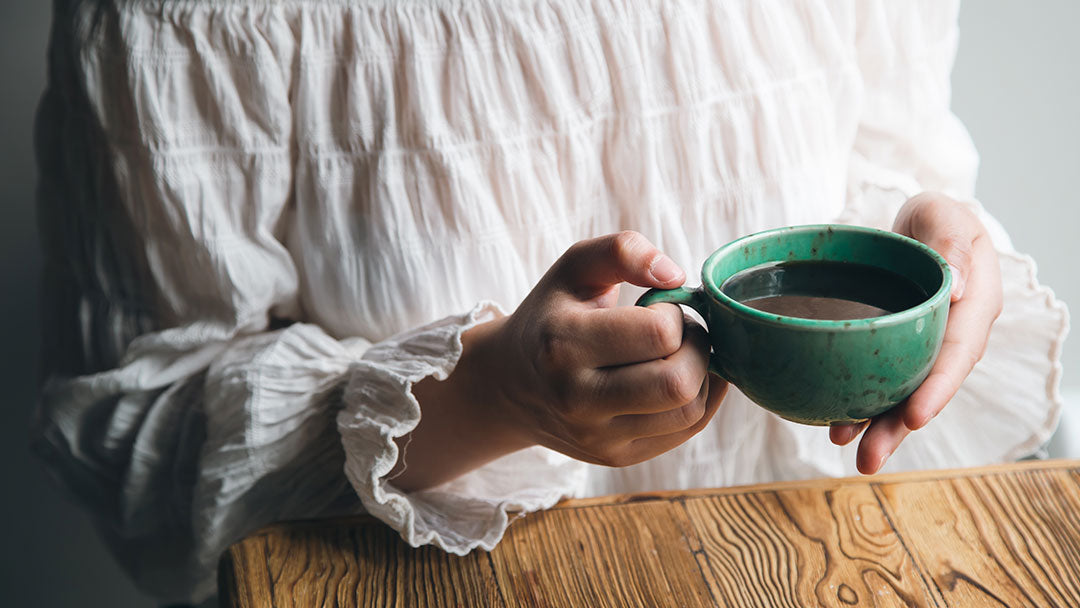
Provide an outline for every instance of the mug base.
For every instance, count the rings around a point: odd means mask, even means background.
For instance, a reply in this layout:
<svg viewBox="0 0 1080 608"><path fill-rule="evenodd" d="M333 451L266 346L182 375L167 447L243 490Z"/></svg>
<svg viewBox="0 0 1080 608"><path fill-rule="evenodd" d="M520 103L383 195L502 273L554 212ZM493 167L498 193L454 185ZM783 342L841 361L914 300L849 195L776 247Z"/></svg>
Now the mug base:
<svg viewBox="0 0 1080 608"><path fill-rule="evenodd" d="M788 416L781 414L776 414L780 417L788 421L800 424L814 426L831 426L862 423L871 419L869 418L850 418L852 419L826 420L802 419L796 417Z"/></svg>

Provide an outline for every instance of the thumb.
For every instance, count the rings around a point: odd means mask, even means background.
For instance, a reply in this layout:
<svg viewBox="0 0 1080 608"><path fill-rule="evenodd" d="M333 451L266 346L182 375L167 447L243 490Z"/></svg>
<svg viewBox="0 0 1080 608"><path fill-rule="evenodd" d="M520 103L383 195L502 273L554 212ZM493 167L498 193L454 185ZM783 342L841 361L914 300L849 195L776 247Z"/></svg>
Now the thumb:
<svg viewBox="0 0 1080 608"><path fill-rule="evenodd" d="M948 263L952 276L951 301L956 302L962 298L974 259L974 242L979 236L980 223L968 209L943 195L925 193L913 198L897 218L896 231L921 241L937 251Z"/></svg>
<svg viewBox="0 0 1080 608"><path fill-rule="evenodd" d="M619 233L581 241L572 246L556 263L556 281L568 291L586 299L605 292L619 283L626 282L642 287L675 288L685 281L685 273L674 261L659 250L641 234L633 231L624 231Z"/></svg>

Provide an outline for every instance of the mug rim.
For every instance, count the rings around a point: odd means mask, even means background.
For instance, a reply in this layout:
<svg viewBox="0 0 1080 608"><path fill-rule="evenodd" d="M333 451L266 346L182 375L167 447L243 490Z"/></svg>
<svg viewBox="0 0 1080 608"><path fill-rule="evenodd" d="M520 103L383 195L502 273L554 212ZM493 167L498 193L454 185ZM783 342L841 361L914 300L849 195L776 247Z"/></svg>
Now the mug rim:
<svg viewBox="0 0 1080 608"><path fill-rule="evenodd" d="M920 316L940 303L942 299L948 298L951 291L952 277L947 262L940 254L924 243L897 233L868 227L839 224L810 224L776 228L758 232L740 238L721 247L709 255L702 267L701 273L702 287L713 301L730 309L740 316L768 324L812 330L853 330L900 325ZM780 315L759 310L741 303L724 293L713 279L713 270L722 258L734 250L742 249L750 241L769 238L777 234L795 232L815 232L827 229L837 232L861 233L890 239L914 248L935 261L942 274L942 282L939 289L918 305L898 312L871 318L840 320L822 320Z"/></svg>

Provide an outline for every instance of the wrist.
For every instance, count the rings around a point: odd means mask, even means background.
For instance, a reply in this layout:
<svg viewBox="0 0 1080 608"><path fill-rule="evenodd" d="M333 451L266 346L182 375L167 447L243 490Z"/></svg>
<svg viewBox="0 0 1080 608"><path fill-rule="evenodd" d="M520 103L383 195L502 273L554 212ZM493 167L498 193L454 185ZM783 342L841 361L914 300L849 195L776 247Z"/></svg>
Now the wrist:
<svg viewBox="0 0 1080 608"><path fill-rule="evenodd" d="M462 353L452 375L455 384L452 388L460 402L459 414L470 422L472 428L482 429L486 438L508 452L536 445L530 436L528 425L523 422L508 385L515 382L513 373L507 369L508 349L505 331L509 317L503 316L475 326L462 334Z"/></svg>
<svg viewBox="0 0 1080 608"><path fill-rule="evenodd" d="M396 440L399 447L399 460L389 475L396 487L405 491L413 491L432 487L453 479L498 458L533 445L509 409L496 397L501 393L495 383L504 375L496 366L501 359L499 333L503 319L496 319L469 329L462 334L462 352L451 374L443 382L429 376L413 385L412 391L421 408L421 420L411 433Z"/></svg>

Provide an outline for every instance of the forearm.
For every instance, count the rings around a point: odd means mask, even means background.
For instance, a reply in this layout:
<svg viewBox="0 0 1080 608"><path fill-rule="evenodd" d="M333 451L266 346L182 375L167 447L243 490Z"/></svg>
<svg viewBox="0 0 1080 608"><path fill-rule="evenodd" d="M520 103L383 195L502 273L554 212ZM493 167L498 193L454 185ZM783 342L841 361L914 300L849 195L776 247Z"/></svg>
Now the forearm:
<svg viewBox="0 0 1080 608"><path fill-rule="evenodd" d="M429 488L453 479L500 457L530 446L531 442L519 431L505 411L499 408L493 386L496 375L497 356L491 347L492 338L505 321L505 317L478 325L462 334L462 354L452 373L442 382L430 376L414 385L413 392L421 406L421 420L412 432L396 439L399 450L398 462L389 476L392 484L403 491L414 491Z"/></svg>

